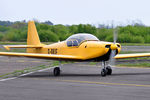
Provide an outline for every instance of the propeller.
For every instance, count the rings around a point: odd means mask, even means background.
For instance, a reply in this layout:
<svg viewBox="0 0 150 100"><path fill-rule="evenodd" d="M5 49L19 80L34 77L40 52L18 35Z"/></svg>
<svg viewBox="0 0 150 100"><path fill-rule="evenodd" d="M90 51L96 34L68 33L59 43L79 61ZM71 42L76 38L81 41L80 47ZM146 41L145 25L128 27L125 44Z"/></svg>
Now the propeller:
<svg viewBox="0 0 150 100"><path fill-rule="evenodd" d="M116 62L114 58L114 57L116 54L117 45L116 44L118 36L118 28L114 28L113 33L113 44L111 46L111 52L109 60L109 64L113 67L115 66L115 62Z"/></svg>

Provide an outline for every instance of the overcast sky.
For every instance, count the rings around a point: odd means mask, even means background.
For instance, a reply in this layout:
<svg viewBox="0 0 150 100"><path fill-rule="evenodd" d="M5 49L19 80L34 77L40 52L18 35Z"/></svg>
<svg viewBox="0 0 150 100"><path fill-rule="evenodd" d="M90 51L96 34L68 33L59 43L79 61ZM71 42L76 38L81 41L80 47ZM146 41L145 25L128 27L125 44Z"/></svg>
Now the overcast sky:
<svg viewBox="0 0 150 100"><path fill-rule="evenodd" d="M49 20L55 24L80 24L80 23L84 24L88 23L91 24L106 23L104 24L110 23L113 21L116 23L122 24L131 23L132 20L136 20L136 21L140 20L145 24L150 26L150 0L0 0L0 20L8 20L13 21L28 20L37 19L42 22L43 21Z"/></svg>

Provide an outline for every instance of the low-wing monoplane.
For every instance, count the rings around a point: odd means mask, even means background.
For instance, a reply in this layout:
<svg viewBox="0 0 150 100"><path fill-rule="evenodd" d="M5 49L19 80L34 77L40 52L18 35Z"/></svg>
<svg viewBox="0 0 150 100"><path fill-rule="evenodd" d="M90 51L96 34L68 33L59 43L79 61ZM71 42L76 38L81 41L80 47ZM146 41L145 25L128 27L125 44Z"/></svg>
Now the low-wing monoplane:
<svg viewBox="0 0 150 100"><path fill-rule="evenodd" d="M131 57L143 57L150 56L150 53L129 54L118 54L121 50L121 45L118 43L116 43L116 39L114 37L114 42L110 42L100 41L98 38L91 34L85 33L80 33L73 35L69 37L64 41L55 43L48 45L43 44L41 43L35 26L34 21L29 21L28 24L27 43L27 45L5 45L4 47L8 50L10 50L10 48L26 48L26 53L5 52L0 52L0 55L3 56L19 56L36 58L47 59L52 59L62 61L62 60L77 61L94 61L98 62L102 61L103 69L102 67L101 74L102 76L111 75L112 73L112 69L109 63L109 60L112 59L133 58ZM54 76L56 76L60 75L60 65L59 67L55 67L53 71ZM106 64L106 61L108 61L108 64Z"/></svg>

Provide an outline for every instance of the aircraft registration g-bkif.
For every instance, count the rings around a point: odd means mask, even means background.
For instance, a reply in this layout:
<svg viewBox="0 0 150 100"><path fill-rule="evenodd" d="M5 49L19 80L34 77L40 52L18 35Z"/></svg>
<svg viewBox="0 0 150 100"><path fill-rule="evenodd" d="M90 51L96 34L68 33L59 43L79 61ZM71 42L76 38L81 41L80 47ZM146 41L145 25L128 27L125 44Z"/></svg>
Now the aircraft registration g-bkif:
<svg viewBox="0 0 150 100"><path fill-rule="evenodd" d="M102 76L111 75L112 73L112 69L109 63L110 61L110 59L119 59L126 58L139 57L143 57L150 56L150 53L129 54L118 54L121 50L121 45L118 43L116 43L116 37L114 33L114 42L107 42L101 41L96 37L93 35L85 33L79 33L71 36L67 39L64 41L47 45L41 43L35 26L34 21L29 21L28 24L27 43L27 45L5 45L4 47L8 50L11 48L26 48L26 53L5 52L0 52L0 55L3 56L17 56L28 57L46 59L52 59L62 61L62 60L77 61L98 61L96 62L102 61L103 69L102 67L101 74ZM55 67L53 71L54 76L56 76L60 75L60 65L59 67ZM106 64L107 60L109 62Z"/></svg>

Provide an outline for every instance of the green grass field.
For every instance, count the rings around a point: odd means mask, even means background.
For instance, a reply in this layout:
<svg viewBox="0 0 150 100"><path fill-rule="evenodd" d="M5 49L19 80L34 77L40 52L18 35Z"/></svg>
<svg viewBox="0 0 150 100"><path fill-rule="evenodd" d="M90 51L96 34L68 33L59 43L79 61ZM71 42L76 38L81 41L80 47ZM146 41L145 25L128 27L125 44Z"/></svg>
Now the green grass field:
<svg viewBox="0 0 150 100"><path fill-rule="evenodd" d="M123 46L150 46L150 43L119 43Z"/></svg>
<svg viewBox="0 0 150 100"><path fill-rule="evenodd" d="M128 63L116 65L120 67L126 66L124 67L146 67L150 68L150 63L148 62L144 62L140 63Z"/></svg>

